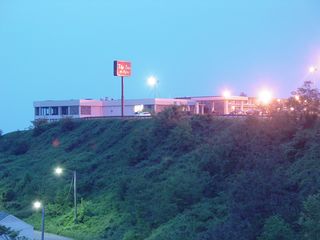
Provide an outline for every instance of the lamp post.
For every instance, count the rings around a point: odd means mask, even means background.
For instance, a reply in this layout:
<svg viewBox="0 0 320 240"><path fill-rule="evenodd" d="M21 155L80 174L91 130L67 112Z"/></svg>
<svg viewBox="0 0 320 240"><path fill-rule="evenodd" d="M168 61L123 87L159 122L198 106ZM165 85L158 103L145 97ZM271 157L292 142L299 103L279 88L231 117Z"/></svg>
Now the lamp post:
<svg viewBox="0 0 320 240"><path fill-rule="evenodd" d="M35 201L33 204L33 208L36 210L40 209L41 207L42 211L42 217L41 232L41 240L44 240L44 236L45 220L45 208L43 204L39 201Z"/></svg>
<svg viewBox="0 0 320 240"><path fill-rule="evenodd" d="M75 170L73 171L68 170L68 171L73 173L73 186L74 194L73 192L74 200L74 223L77 224L77 174ZM56 167L54 171L57 176L59 176L63 174L64 169L60 167Z"/></svg>

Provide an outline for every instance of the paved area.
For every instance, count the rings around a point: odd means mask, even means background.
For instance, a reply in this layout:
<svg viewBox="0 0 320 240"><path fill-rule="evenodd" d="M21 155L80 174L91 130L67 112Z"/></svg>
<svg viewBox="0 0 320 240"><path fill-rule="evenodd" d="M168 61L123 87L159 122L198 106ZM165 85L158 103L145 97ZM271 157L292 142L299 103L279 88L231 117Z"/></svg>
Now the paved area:
<svg viewBox="0 0 320 240"><path fill-rule="evenodd" d="M71 238L67 238L65 237L52 234L48 233L45 233L44 238L46 240L72 240ZM41 232L37 231L34 231L34 238L35 236L34 240L41 240Z"/></svg>

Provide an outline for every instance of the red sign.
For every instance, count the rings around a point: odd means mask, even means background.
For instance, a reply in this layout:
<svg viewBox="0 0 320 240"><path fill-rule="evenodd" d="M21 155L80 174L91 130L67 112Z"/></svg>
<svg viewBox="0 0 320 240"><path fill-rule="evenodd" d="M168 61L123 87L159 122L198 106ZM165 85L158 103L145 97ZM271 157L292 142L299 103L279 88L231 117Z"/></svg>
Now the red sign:
<svg viewBox="0 0 320 240"><path fill-rule="evenodd" d="M127 77L131 75L131 62L123 61L114 61L114 76L120 76Z"/></svg>

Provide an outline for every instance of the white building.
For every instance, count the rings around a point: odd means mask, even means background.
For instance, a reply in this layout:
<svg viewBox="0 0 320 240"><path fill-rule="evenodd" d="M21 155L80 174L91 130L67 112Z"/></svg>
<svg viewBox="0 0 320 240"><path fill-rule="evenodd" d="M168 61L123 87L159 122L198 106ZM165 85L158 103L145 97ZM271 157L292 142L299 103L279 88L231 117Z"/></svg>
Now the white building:
<svg viewBox="0 0 320 240"><path fill-rule="evenodd" d="M97 100L79 99L81 100L76 100L54 101L56 100L38 101L34 102L34 115L35 120L40 119L45 119L49 121L53 121L68 117L75 118L86 118L109 117L116 117L121 116L121 100ZM195 114L199 114L201 111L199 104L192 100L188 99L170 99L156 98L154 99L137 99L125 100L124 105L124 116L136 116L136 112L148 112L151 114L155 114L162 111L166 108L174 105L181 106L185 111L189 111Z"/></svg>
<svg viewBox="0 0 320 240"><path fill-rule="evenodd" d="M147 112L152 115L161 112L166 108L175 105L182 106L183 110L191 113L192 114L215 114L219 115L238 114L244 114L249 111L256 110L259 105L256 98L244 96L230 96L226 97L222 96L206 96L202 97L197 97L167 98L137 99L129 99L124 101L124 117L137 116L137 112ZM117 117L121 116L121 100L107 99L103 100L81 99L79 100L63 100L65 101L56 100L38 101L34 102L35 116L35 120L40 119L46 119L49 121L53 121L68 117L75 118L87 118L110 117Z"/></svg>
<svg viewBox="0 0 320 240"><path fill-rule="evenodd" d="M19 233L18 237L24 237L28 239L33 240L34 238L34 230L33 226L28 224L12 215L9 214L4 212L0 212L0 225L9 228L14 231ZM6 240L8 239L4 236L0 236L0 240Z"/></svg>
<svg viewBox="0 0 320 240"><path fill-rule="evenodd" d="M221 96L205 96L201 97L190 97L178 98L181 99L189 99L194 102L198 103L201 108L202 113L205 114L209 114L214 113L218 115L226 115L236 113L245 113L249 111L250 110L254 110L257 108L258 104L256 98L244 96L227 96L229 97Z"/></svg>

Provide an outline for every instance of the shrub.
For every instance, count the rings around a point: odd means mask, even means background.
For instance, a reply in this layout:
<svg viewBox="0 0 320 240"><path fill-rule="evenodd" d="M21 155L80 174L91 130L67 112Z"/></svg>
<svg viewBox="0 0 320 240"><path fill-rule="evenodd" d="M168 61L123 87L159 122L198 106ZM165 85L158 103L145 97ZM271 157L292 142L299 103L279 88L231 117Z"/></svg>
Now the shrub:
<svg viewBox="0 0 320 240"><path fill-rule="evenodd" d="M23 141L24 142L20 142L15 145L13 149L13 154L16 155L20 155L24 154L28 151L30 147L28 143Z"/></svg>
<svg viewBox="0 0 320 240"><path fill-rule="evenodd" d="M33 127L34 125L33 132L33 136L38 136L44 132L45 130L45 125L49 122L45 119L38 119L34 121L32 121Z"/></svg>
<svg viewBox="0 0 320 240"><path fill-rule="evenodd" d="M61 120L62 124L61 125L61 130L64 134L64 132L68 132L74 130L76 125L75 126L75 122L70 118L65 118Z"/></svg>
<svg viewBox="0 0 320 240"><path fill-rule="evenodd" d="M320 218L320 194L316 194L308 197L306 201L303 202L303 210L301 214L300 221L302 228L304 239L312 240L315 239L319 239L320 233L320 228L319 224Z"/></svg>
<svg viewBox="0 0 320 240"><path fill-rule="evenodd" d="M295 239L294 237L294 233L290 227L290 225L285 222L281 217L277 216L272 216L266 220L265 224L263 228L263 231L261 235L258 239L259 240L279 240L277 239L286 240L291 240Z"/></svg>

